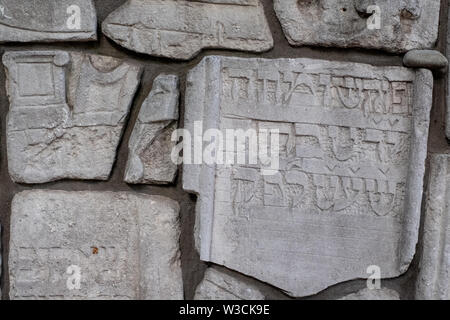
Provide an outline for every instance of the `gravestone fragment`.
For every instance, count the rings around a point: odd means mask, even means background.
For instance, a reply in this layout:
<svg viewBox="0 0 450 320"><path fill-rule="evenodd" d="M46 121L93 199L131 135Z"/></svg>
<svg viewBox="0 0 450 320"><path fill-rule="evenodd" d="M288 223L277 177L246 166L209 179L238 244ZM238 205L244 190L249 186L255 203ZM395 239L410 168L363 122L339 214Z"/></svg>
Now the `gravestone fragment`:
<svg viewBox="0 0 450 320"><path fill-rule="evenodd" d="M350 294L338 300L400 300L400 297L398 293L394 290L385 288L377 289L371 289L368 288L361 290L353 294Z"/></svg>
<svg viewBox="0 0 450 320"><path fill-rule="evenodd" d="M431 71L424 69L413 70L402 67L375 67L363 64L307 59L250 59L213 56L206 58L188 74L184 125L193 137L184 146L183 155L194 154L195 161L183 165L183 189L198 195L196 211L196 242L201 260L222 265L280 288L292 296L312 295L332 285L352 279L369 277L368 267L375 265L381 268L383 278L396 277L406 271L413 257L417 241L433 83ZM202 144L205 131L216 128L222 133ZM225 145L216 142L215 159L210 158L212 140L227 140ZM231 138L222 139L231 128Z"/></svg>
<svg viewBox="0 0 450 320"><path fill-rule="evenodd" d="M34 42L38 41L42 42L63 41L88 41L97 39L97 20L95 6L92 0L2 0L0 4L0 42Z"/></svg>
<svg viewBox="0 0 450 320"><path fill-rule="evenodd" d="M426 199L425 216L422 255L420 261L420 270L416 286L416 298L421 300L425 299L432 300L450 300L450 281L449 277L450 267L450 253L449 249L450 241L449 209L450 189L450 155L442 154L435 154L431 157L429 181Z"/></svg>
<svg viewBox="0 0 450 320"><path fill-rule="evenodd" d="M392 52L404 52L414 49L432 48L437 40L438 32L440 5L440 0L407 0L397 1L375 0L274 0L274 6L276 14L280 22L286 37L291 45L299 46L304 45L313 45L331 47L357 47L371 49L380 49Z"/></svg>
<svg viewBox="0 0 450 320"><path fill-rule="evenodd" d="M12 204L10 251L9 255L10 299L183 299L183 292L179 248L180 227L179 222L179 204L165 197L119 192L77 192L32 190L19 193L14 198Z"/></svg>
<svg viewBox="0 0 450 320"><path fill-rule="evenodd" d="M265 17L263 8L259 0L204 0L200 1L172 0L129 0L106 18L102 25L102 30L105 35L123 47L137 52L157 56L185 60L191 59L204 48L219 48L258 52L267 51L273 47L273 41L269 27Z"/></svg>
<svg viewBox="0 0 450 320"><path fill-rule="evenodd" d="M217 270L214 268L208 268L205 273L203 280L197 287L195 294L194 300L264 300L265 296L260 291L257 287L249 283L244 282L224 272Z"/></svg>
<svg viewBox="0 0 450 320"><path fill-rule="evenodd" d="M125 181L128 183L150 183L163 184L172 183L175 178L177 170L177 166L171 159L171 153L177 142L171 140L172 134L178 126L179 84L179 80L177 76L173 75L160 75L154 81L152 90L142 105L134 128L129 143L129 152L125 175Z"/></svg>
<svg viewBox="0 0 450 320"><path fill-rule="evenodd" d="M13 51L5 53L3 57L7 78L7 91L10 103L6 129L8 162L9 173L13 181L24 183L43 183L65 178L76 179L91 179L106 180L109 176L115 159L116 151L133 98L140 80L141 68L123 61L109 57L56 51Z"/></svg>

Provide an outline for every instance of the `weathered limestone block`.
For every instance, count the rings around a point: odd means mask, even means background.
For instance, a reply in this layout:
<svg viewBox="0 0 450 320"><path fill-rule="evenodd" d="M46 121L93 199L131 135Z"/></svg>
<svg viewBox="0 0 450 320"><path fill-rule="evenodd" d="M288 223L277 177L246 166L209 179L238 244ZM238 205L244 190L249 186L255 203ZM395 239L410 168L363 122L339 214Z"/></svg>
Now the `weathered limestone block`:
<svg viewBox="0 0 450 320"><path fill-rule="evenodd" d="M265 296L260 291L257 287L249 283L245 283L238 279L214 268L208 268L205 273L203 280L197 287L195 294L194 300L264 300Z"/></svg>
<svg viewBox="0 0 450 320"><path fill-rule="evenodd" d="M353 294L348 295L340 299L341 300L400 300L400 297L398 293L394 290L389 289L385 288L377 289L370 289L366 288L366 289L361 290Z"/></svg>
<svg viewBox="0 0 450 320"><path fill-rule="evenodd" d="M129 142L129 152L125 175L125 181L128 183L152 183L163 184L172 183L175 178L177 170L177 166L171 159L171 152L176 143L171 141L172 133L177 129L179 115L178 111L179 101L179 80L177 76L173 75L159 75L154 81L152 90L143 103Z"/></svg>
<svg viewBox="0 0 450 320"><path fill-rule="evenodd" d="M125 121L140 80L141 68L113 58L93 55L85 55L60 51L37 51L15 52L5 53L3 60L7 75L7 88L10 104L6 128L7 136L8 167L11 178L16 182L31 183L42 183L65 178L78 179L93 179L106 180L109 176L115 159L116 149L121 138Z"/></svg>
<svg viewBox="0 0 450 320"><path fill-rule="evenodd" d="M419 68L425 68L435 70L440 70L448 68L448 60L443 54L436 50L411 50L404 55L403 64L408 67Z"/></svg>
<svg viewBox="0 0 450 320"><path fill-rule="evenodd" d="M180 227L179 222L179 206L177 202L164 197L122 192L75 192L34 190L20 193L15 196L12 203L10 251L9 255L10 299L183 299L183 291L179 252Z"/></svg>
<svg viewBox="0 0 450 320"><path fill-rule="evenodd" d="M372 49L380 49L392 52L404 52L414 49L432 48L437 40L440 8L440 0L404 0L400 1L372 0L274 0L274 7L286 37L291 45L309 45L347 47L358 47Z"/></svg>
<svg viewBox="0 0 450 320"><path fill-rule="evenodd" d="M259 0L165 0L130 0L108 16L102 25L102 30L105 35L122 46L134 51L151 55L185 60L193 58L204 48L219 48L258 52L267 51L273 47L273 41L269 27L264 14L263 8Z"/></svg>
<svg viewBox="0 0 450 320"><path fill-rule="evenodd" d="M0 4L0 42L28 42L41 41L45 42L56 41L85 41L97 39L97 20L95 6L92 0L2 0Z"/></svg>
<svg viewBox="0 0 450 320"><path fill-rule="evenodd" d="M436 154L431 157L430 172L426 201L423 243L423 249L420 264L420 270L416 287L416 295L417 299L446 300L450 300L450 249L449 207L450 193L450 155Z"/></svg>
<svg viewBox="0 0 450 320"><path fill-rule="evenodd" d="M249 59L213 56L206 58L188 74L184 126L192 133L192 145L184 146L183 155L201 149L202 133L209 129L241 129L249 139L225 147L217 146L217 162L201 161L183 164L183 189L197 194L196 242L202 260L222 265L280 288L293 296L311 295L339 282L368 277L367 268L374 264L381 268L383 278L396 277L406 271L413 257L417 243L433 81L431 71L424 69L413 70L402 67L374 67L363 64L306 59ZM243 145L246 159L250 158L249 146L259 146L257 162L221 162L229 152L233 157ZM274 151L268 151L269 139Z"/></svg>

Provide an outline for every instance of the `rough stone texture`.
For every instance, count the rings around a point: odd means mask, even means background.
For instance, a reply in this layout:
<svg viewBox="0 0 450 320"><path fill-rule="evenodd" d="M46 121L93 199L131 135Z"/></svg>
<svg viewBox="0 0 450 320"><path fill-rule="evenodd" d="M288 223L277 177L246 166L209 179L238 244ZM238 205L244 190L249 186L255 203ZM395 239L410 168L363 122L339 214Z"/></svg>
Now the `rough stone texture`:
<svg viewBox="0 0 450 320"><path fill-rule="evenodd" d="M10 299L183 299L183 291L179 253L180 228L179 223L179 204L165 197L119 192L75 192L34 190L21 192L14 197L12 205L10 251L9 255ZM79 266L81 281L79 289L68 286L71 276L67 272L69 266Z"/></svg>
<svg viewBox="0 0 450 320"><path fill-rule="evenodd" d="M0 42L27 42L42 41L46 42L55 41L84 41L97 39L97 20L95 7L92 0L2 0L0 4ZM77 13L73 11L73 6L79 7L79 26L75 24L73 19Z"/></svg>
<svg viewBox="0 0 450 320"><path fill-rule="evenodd" d="M405 54L403 62L405 66L409 67L418 68L437 69L435 70L443 69L448 67L448 60L443 54L438 51L434 50L412 50Z"/></svg>
<svg viewBox="0 0 450 320"><path fill-rule="evenodd" d="M197 288L194 299L197 300L264 300L265 297L258 288L248 283L246 283L214 268L208 268L205 273L204 278Z"/></svg>
<svg viewBox="0 0 450 320"><path fill-rule="evenodd" d="M396 277L406 271L413 257L417 243L430 111L432 102L433 77L427 69L410 70L402 67L374 67L362 64L306 59L249 59L211 56L206 58L188 74L186 95L185 128L193 132L194 122L203 119L203 129L278 129L280 133L280 171L273 175L261 176L262 165L183 165L183 188L198 195L197 204L196 240L201 259L224 266L273 285L294 296L311 295L337 283L357 278L368 278L367 269L370 265L379 265L385 278Z"/></svg>
<svg viewBox="0 0 450 320"><path fill-rule="evenodd" d="M420 270L417 282L416 291L416 299L435 299L450 300L450 253L449 249L450 241L449 215L450 185L450 155L436 154L431 157L431 165L426 201L422 256L420 262Z"/></svg>
<svg viewBox="0 0 450 320"><path fill-rule="evenodd" d="M366 288L366 289L361 290L356 293L348 295L340 299L341 300L400 300L400 296L399 296L398 292L395 291L390 289L385 288L377 289L370 289Z"/></svg>
<svg viewBox="0 0 450 320"><path fill-rule="evenodd" d="M380 49L392 52L404 52L414 49L423 49L433 47L437 39L439 22L440 0L405 0L399 1L371 0L274 0L274 7L284 32L290 44L295 45L311 45L345 47L359 47L371 49ZM368 11L368 6L379 6L381 20L380 29L369 29L367 21L371 15Z"/></svg>
<svg viewBox="0 0 450 320"><path fill-rule="evenodd" d="M222 48L256 52L266 51L273 47L273 40L264 13L263 8L258 0L203 0L199 1L169 0L129 0L128 2L109 15L102 25L102 30L105 35L120 45L137 52L158 56L186 60L192 58L204 48Z"/></svg>
<svg viewBox="0 0 450 320"><path fill-rule="evenodd" d="M177 76L173 75L160 75L154 81L152 90L142 105L134 128L129 143L129 152L125 175L125 181L128 183L154 183L161 184L172 183L175 178L177 170L177 166L171 159L171 152L176 143L171 141L172 134L177 127L179 115L178 109L179 103L179 80Z"/></svg>
<svg viewBox="0 0 450 320"><path fill-rule="evenodd" d="M450 82L447 74L447 80L446 105L447 109L446 116L446 135L447 139L450 139ZM449 59L450 57L450 10L448 10L448 16L447 18L448 22L447 27L446 52L447 59Z"/></svg>
<svg viewBox="0 0 450 320"><path fill-rule="evenodd" d="M72 54L62 51L28 51L18 52L11 51L2 56L7 74L7 90L10 102L7 124L7 144L9 173L14 182L41 183L65 178L78 179L92 179L107 180L115 159L116 150L121 138L124 124L140 79L141 68L113 58L93 55Z"/></svg>

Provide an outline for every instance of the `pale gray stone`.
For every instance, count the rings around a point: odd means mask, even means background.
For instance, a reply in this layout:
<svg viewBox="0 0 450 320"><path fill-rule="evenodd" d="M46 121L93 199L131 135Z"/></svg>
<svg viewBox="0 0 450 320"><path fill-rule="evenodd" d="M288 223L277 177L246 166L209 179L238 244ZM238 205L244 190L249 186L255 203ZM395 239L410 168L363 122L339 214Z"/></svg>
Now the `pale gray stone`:
<svg viewBox="0 0 450 320"><path fill-rule="evenodd" d="M97 39L97 20L95 6L92 0L2 0L0 4L0 42L30 42L39 41L43 42L58 41L88 41Z"/></svg>
<svg viewBox="0 0 450 320"><path fill-rule="evenodd" d="M263 300L266 298L257 287L249 283L246 283L224 272L217 270L214 268L208 268L205 273L203 280L197 287L195 294L194 300Z"/></svg>
<svg viewBox="0 0 450 320"><path fill-rule="evenodd" d="M405 54L403 61L403 64L408 67L433 69L435 70L444 69L448 67L448 60L443 54L436 50L412 50Z"/></svg>
<svg viewBox="0 0 450 320"><path fill-rule="evenodd" d="M140 53L183 60L191 59L205 48L219 48L258 52L267 51L273 47L273 39L265 17L263 8L259 0L209 0L196 1L174 0L130 0L108 16L102 25L103 33L121 46Z"/></svg>
<svg viewBox="0 0 450 320"><path fill-rule="evenodd" d="M264 137L262 129L276 129L280 132L279 171L269 171L267 159L260 158L257 164L183 164L183 189L197 194L196 243L202 260L222 265L280 288L293 296L312 295L334 284L353 279L368 278L367 267L378 264L385 278L397 277L406 271L413 257L417 243L430 112L432 101L433 78L430 70L399 67L374 67L369 65L306 59L251 59L210 56L188 73L184 127L192 133L192 144L184 147L183 154L193 151L199 140L194 129L197 121L203 121L201 129L256 129L260 135L259 146L263 146ZM227 146L223 152L232 152Z"/></svg>
<svg viewBox="0 0 450 320"><path fill-rule="evenodd" d="M9 259L10 299L183 299L183 290L179 246L180 229L179 222L179 206L177 202L164 197L122 192L95 192L89 191L75 192L34 190L19 193L14 197L11 210L11 233ZM77 275L81 275L80 282L76 281Z"/></svg>
<svg viewBox="0 0 450 320"><path fill-rule="evenodd" d="M450 280L449 276L450 272L450 227L449 223L450 177L450 155L444 154L435 154L431 156L430 172L426 200L422 255L420 259L420 270L416 286L416 298L421 300L423 299L438 300L450 300Z"/></svg>
<svg viewBox="0 0 450 320"><path fill-rule="evenodd" d="M398 293L394 290L389 289L385 288L377 289L371 289L368 288L361 290L353 294L348 295L338 300L400 300L400 297Z"/></svg>
<svg viewBox="0 0 450 320"><path fill-rule="evenodd" d="M10 175L14 182L33 183L42 183L66 178L75 179L94 179L105 180L109 177L115 158L116 150L121 138L125 121L140 80L141 68L123 61L108 57L56 51L10 51L3 56L3 62L6 68L7 81L6 85L10 103L6 129L7 139L8 166Z"/></svg>
<svg viewBox="0 0 450 320"><path fill-rule="evenodd" d="M289 43L296 46L309 45L344 47L358 47L370 49L380 49L392 52L404 52L414 49L421 49L432 48L437 40L438 32L440 5L440 0L401 0L395 1L377 0L274 0L274 8ZM378 16L381 18L379 28L367 27L375 25L372 19ZM373 5L380 9L374 12Z"/></svg>
<svg viewBox="0 0 450 320"><path fill-rule="evenodd" d="M125 175L125 181L128 183L150 183L163 184L172 183L175 178L177 170L177 166L171 159L171 151L176 146L176 141L171 141L172 135L178 125L179 85L179 80L177 76L173 75L159 75L154 81L152 90L143 103L129 142L129 152Z"/></svg>

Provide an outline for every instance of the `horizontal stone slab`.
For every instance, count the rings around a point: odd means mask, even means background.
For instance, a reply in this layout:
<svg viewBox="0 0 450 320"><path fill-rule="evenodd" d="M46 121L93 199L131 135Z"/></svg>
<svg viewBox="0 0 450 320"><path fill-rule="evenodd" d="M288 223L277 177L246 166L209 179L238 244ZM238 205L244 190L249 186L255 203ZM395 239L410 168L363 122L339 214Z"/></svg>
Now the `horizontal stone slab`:
<svg viewBox="0 0 450 320"><path fill-rule="evenodd" d="M277 287L294 296L312 295L332 285L353 279L370 277L367 268L374 264L381 268L383 278L396 277L406 271L413 257L417 243L433 83L431 71L424 69L413 70L402 67L376 67L363 64L307 59L252 59L212 56L205 58L188 74L184 125L193 138L184 145L183 154L190 154L194 161L183 165L183 189L198 195L196 226L196 242L202 260L227 267ZM241 130L241 142L220 146L212 163L204 161L211 151L210 139L201 144L204 131L217 128L224 138L228 129ZM235 150L245 150L245 161L238 163ZM250 150L258 153L255 162L250 163ZM228 154L230 162L221 162ZM220 142L220 134L213 135Z"/></svg>
<svg viewBox="0 0 450 320"><path fill-rule="evenodd" d="M119 192L97 192L87 191L77 192L32 190L21 192L14 197L11 209L11 227L9 262L10 299L183 299L183 287L180 262L179 242L180 232L178 203L165 197Z"/></svg>

